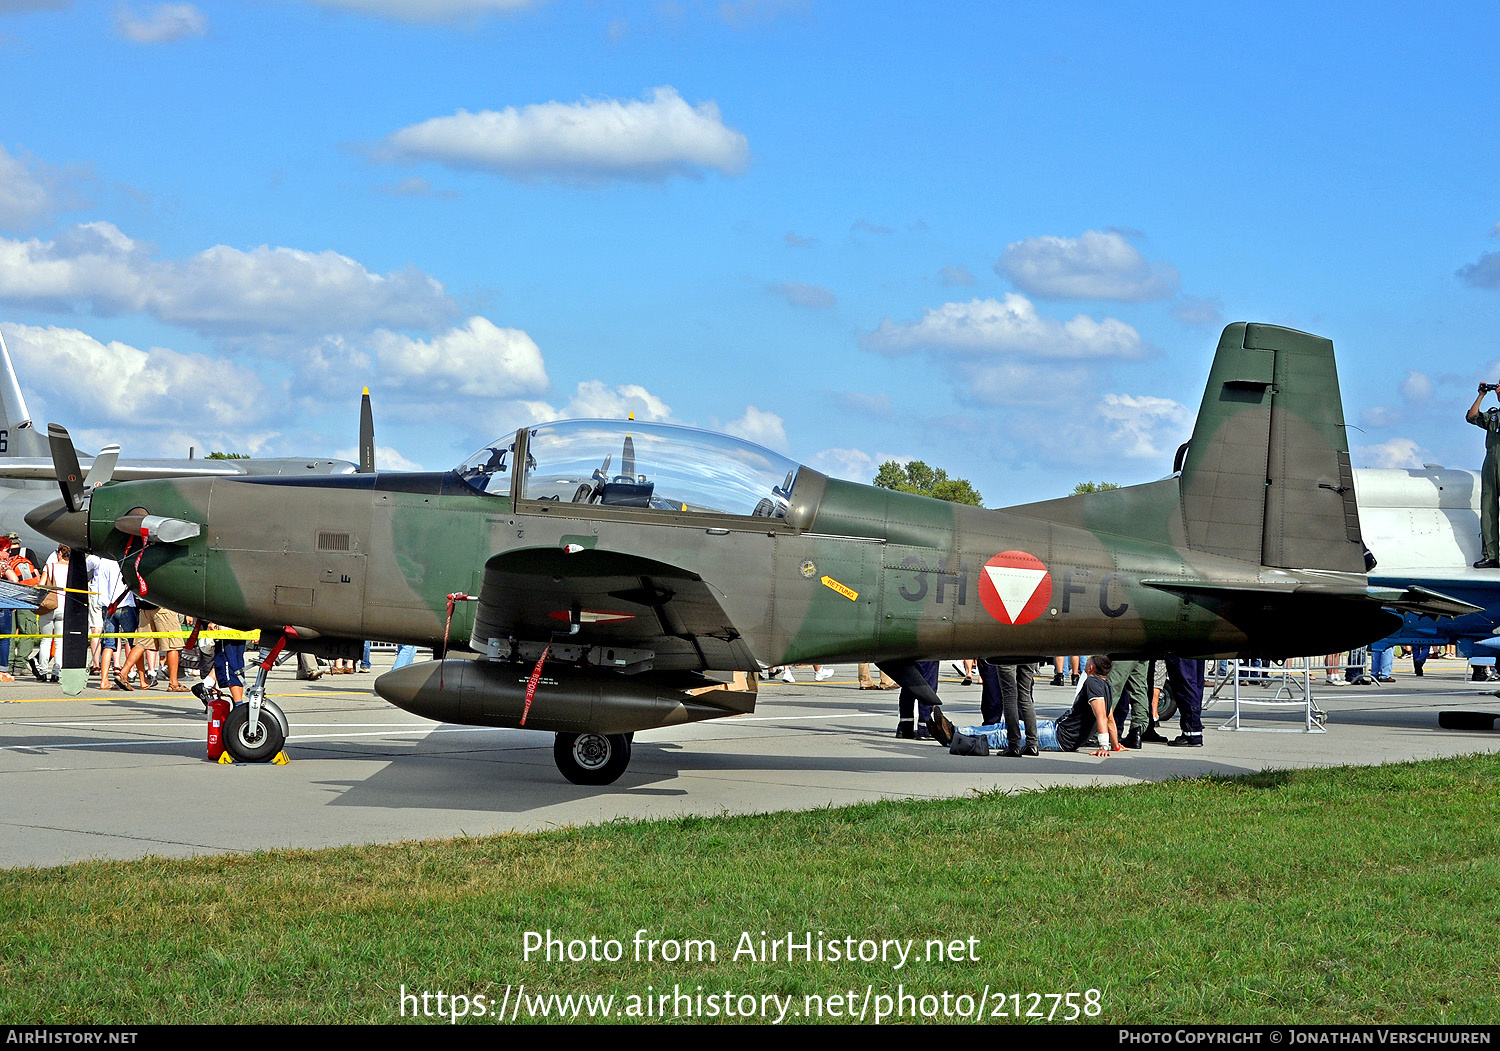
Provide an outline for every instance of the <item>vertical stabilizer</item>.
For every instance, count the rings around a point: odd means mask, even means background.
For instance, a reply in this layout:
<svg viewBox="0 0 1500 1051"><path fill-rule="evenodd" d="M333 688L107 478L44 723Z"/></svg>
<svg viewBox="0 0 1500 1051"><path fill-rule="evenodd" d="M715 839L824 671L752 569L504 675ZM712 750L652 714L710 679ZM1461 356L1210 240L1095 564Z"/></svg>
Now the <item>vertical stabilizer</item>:
<svg viewBox="0 0 1500 1051"><path fill-rule="evenodd" d="M3 334L0 332L0 456L50 458L50 449L45 435L37 433L27 409Z"/></svg>
<svg viewBox="0 0 1500 1051"><path fill-rule="evenodd" d="M1182 508L1188 544L1193 549L1279 568L1364 572L1365 566L1342 408L1331 340L1272 325L1238 323L1227 326L1221 337L1181 475Z"/></svg>

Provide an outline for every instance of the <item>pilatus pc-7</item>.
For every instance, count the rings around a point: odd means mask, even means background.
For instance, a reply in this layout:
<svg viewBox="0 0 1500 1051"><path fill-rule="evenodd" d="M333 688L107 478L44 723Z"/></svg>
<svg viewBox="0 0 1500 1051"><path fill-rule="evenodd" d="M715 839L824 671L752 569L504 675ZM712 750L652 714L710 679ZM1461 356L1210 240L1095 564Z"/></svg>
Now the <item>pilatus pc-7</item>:
<svg viewBox="0 0 1500 1051"><path fill-rule="evenodd" d="M1427 591L1369 586L1331 342L1281 327L1238 323L1223 331L1191 440L1174 475L1148 484L996 510L962 506L832 478L746 441L687 428L627 421L572 420L521 429L444 474L372 473L337 477L189 478L112 482L36 510L27 520L54 539L122 560L128 580L162 605L328 656L352 656L368 638L468 652L382 674L375 691L405 710L443 722L553 731L558 767L575 783L612 783L628 766L633 731L750 712L754 693L697 690L719 675L797 662L873 661L935 703L913 664L919 659L1099 652L1117 655L1277 655L1337 652L1386 635L1401 622L1391 608L1443 613L1470 608ZM228 729L232 751L267 759L281 744L285 721L254 687ZM69 451L64 432L57 443L61 477Z"/></svg>

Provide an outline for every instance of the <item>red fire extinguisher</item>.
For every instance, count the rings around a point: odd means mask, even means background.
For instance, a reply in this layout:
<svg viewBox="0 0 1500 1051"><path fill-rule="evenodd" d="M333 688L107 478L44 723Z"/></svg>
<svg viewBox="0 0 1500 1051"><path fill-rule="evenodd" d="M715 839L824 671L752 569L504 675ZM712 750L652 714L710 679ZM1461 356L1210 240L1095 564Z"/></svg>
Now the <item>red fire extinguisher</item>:
<svg viewBox="0 0 1500 1051"><path fill-rule="evenodd" d="M221 698L213 698L208 703L207 730L207 758L216 762L224 752L223 727L231 708L230 700Z"/></svg>

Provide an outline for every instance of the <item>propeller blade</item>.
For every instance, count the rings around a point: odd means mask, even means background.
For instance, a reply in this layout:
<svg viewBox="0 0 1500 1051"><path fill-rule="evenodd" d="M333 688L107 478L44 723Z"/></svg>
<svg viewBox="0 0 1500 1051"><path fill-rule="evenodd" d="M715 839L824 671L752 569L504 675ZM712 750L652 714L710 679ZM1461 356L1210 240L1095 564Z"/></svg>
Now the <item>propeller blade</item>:
<svg viewBox="0 0 1500 1051"><path fill-rule="evenodd" d="M48 423L48 438L52 456L55 474L61 489L63 499L69 511L76 512L82 508L84 496L82 474L76 452L67 430L59 425Z"/></svg>
<svg viewBox="0 0 1500 1051"><path fill-rule="evenodd" d="M84 489L86 493L90 493L98 486L106 484L111 480L118 458L120 447L114 443L103 448L95 457L84 480Z"/></svg>
<svg viewBox="0 0 1500 1051"><path fill-rule="evenodd" d="M114 525L117 530L131 536L140 536L144 531L149 540L166 543L180 542L200 535L201 527L199 523L161 516L136 514L125 514L116 519Z"/></svg>
<svg viewBox="0 0 1500 1051"><path fill-rule="evenodd" d="M358 467L356 473L375 473L375 443L373 418L369 388L365 387L363 391L361 406L358 459Z"/></svg>
<svg viewBox="0 0 1500 1051"><path fill-rule="evenodd" d="M71 550L69 559L66 588L61 605L63 616L60 683L65 694L75 697L82 692L87 682L89 649L88 636L89 609L88 604L88 575L86 555L82 550Z"/></svg>
<svg viewBox="0 0 1500 1051"><path fill-rule="evenodd" d="M633 483L636 479L635 468L635 456L632 436L626 435L624 439L622 451L621 474Z"/></svg>

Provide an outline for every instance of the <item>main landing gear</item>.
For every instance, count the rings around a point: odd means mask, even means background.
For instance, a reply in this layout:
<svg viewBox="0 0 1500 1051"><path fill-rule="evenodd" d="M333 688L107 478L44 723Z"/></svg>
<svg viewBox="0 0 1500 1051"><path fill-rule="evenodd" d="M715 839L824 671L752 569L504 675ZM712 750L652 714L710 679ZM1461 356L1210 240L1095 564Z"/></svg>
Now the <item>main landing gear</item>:
<svg viewBox="0 0 1500 1051"><path fill-rule="evenodd" d="M557 733L554 744L554 759L559 770L568 781L579 785L607 785L617 780L628 766L631 755L633 734L605 734L586 732L582 733Z"/></svg>

